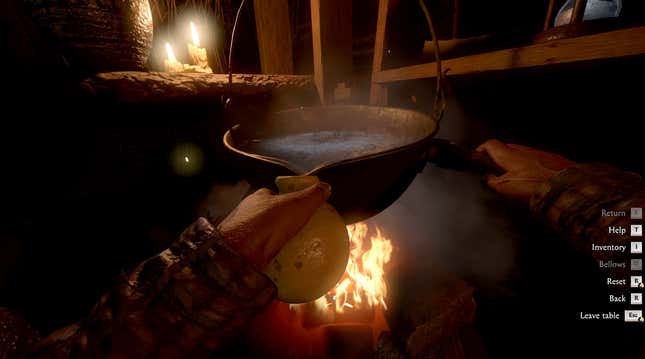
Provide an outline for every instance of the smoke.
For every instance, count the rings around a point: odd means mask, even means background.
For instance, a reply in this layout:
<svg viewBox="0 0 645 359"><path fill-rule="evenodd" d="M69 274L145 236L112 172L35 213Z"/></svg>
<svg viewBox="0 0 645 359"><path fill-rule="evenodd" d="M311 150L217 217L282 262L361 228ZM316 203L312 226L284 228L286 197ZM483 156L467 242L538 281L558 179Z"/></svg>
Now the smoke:
<svg viewBox="0 0 645 359"><path fill-rule="evenodd" d="M486 286L500 287L512 276L516 265L516 246L522 236L528 215L528 209L519 210L485 186L481 174L460 172L440 168L428 164L406 191L394 204L368 221L383 227L392 239L401 256L411 260L418 271L420 267L436 265L459 276ZM455 97L451 97L437 137L447 139L472 149L490 137L489 130L486 126L474 121Z"/></svg>
<svg viewBox="0 0 645 359"><path fill-rule="evenodd" d="M378 215L367 221L383 227L389 237L393 239L394 244L403 257L419 266L430 265L437 265L446 270L467 278L472 278L493 284L506 280L511 272L515 262L515 243L517 235L504 209L505 204L498 199L484 187L477 175L460 173L431 166L427 166L423 173L419 174L405 193L394 204Z"/></svg>
<svg viewBox="0 0 645 359"><path fill-rule="evenodd" d="M212 223L223 218L235 208L249 192L251 187L244 179L233 184L214 184L210 189L206 197L198 206L196 212L198 216L208 218Z"/></svg>

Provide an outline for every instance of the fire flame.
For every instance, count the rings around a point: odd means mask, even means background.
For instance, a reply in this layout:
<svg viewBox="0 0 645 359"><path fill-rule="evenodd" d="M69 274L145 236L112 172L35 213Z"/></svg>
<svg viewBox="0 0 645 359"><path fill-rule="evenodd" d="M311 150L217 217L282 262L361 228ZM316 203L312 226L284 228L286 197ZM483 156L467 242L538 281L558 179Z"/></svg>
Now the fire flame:
<svg viewBox="0 0 645 359"><path fill-rule="evenodd" d="M173 61L177 61L172 46L167 42L166 41L165 46L168 60L172 62Z"/></svg>
<svg viewBox="0 0 645 359"><path fill-rule="evenodd" d="M364 222L347 226L350 242L350 254L345 273L337 285L325 295L315 301L315 306L322 311L333 310L337 313L342 313L346 310L355 310L365 308L373 308L379 305L386 309L387 286L384 277L384 267L391 260L392 246L391 241L383 235L380 228L376 227L375 234L367 239L368 227Z"/></svg>
<svg viewBox="0 0 645 359"><path fill-rule="evenodd" d="M190 29L192 37L192 41L195 46L200 46L200 40L195 26L193 22L191 20L190 25Z"/></svg>

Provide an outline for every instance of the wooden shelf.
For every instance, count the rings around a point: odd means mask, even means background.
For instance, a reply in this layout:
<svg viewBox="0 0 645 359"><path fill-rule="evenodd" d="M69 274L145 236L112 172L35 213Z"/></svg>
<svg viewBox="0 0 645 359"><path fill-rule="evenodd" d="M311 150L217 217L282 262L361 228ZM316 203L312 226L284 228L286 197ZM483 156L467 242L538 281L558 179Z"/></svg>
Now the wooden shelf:
<svg viewBox="0 0 645 359"><path fill-rule="evenodd" d="M111 99L125 103L150 103L210 101L217 100L223 95L228 95L228 74L188 73L140 72L113 72L109 73L101 73L84 80L81 84L81 89L86 93L98 97ZM292 90L301 92L306 91L315 93L315 88L312 76L290 75L233 74L233 84L230 95L235 96L257 95L274 91Z"/></svg>
<svg viewBox="0 0 645 359"><path fill-rule="evenodd" d="M447 70L447 75L465 75L485 72L544 66L548 65L645 55L645 26L644 26L573 38L550 41L538 44L461 57L442 61L443 68ZM373 74L372 82L376 84L383 84L397 81L437 77L436 63L428 63L387 70L377 71Z"/></svg>

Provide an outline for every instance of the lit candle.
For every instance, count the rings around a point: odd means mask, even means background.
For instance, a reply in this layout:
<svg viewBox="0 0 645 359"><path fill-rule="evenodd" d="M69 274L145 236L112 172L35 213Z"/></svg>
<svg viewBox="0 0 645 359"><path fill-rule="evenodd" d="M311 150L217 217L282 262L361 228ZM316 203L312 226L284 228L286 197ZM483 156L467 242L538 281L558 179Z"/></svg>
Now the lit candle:
<svg viewBox="0 0 645 359"><path fill-rule="evenodd" d="M189 54L192 59L194 65L201 69L205 72L212 72L209 66L208 62L207 53L205 48L200 47L200 40L195 26L193 22L190 22L190 28L192 39L192 43L188 43L188 50Z"/></svg>
<svg viewBox="0 0 645 359"><path fill-rule="evenodd" d="M167 54L167 59L164 60L164 68L166 72L180 72L184 71L184 65L177 60L171 45L166 41L165 46Z"/></svg>

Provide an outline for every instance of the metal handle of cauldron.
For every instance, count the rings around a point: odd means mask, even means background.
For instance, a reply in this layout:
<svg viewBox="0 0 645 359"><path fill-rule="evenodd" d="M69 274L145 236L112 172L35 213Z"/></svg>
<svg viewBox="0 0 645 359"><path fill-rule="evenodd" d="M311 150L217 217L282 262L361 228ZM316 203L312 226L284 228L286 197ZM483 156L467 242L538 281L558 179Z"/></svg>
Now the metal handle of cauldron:
<svg viewBox="0 0 645 359"><path fill-rule="evenodd" d="M489 155L483 152L471 151L464 148L448 140L435 138L430 140L430 144L428 152L428 161L439 167L444 168L461 171L468 171L482 173L491 173L496 175L500 175L506 172L503 168L498 165Z"/></svg>
<svg viewBox="0 0 645 359"><path fill-rule="evenodd" d="M228 71L228 77L227 94L224 100L225 109L229 107L231 101L232 95L232 90L233 58L233 53L236 31L240 15L243 8L247 0L242 0L237 10L236 15L231 33L229 48L227 69Z"/></svg>
<svg viewBox="0 0 645 359"><path fill-rule="evenodd" d="M435 97L433 103L433 111L432 115L438 127L447 106L444 87L445 81L445 75L442 69L442 63L439 45L432 18L430 11L425 4L424 0L418 0L420 6L425 16L428 27L433 40L437 77L436 76L437 81L435 93Z"/></svg>
<svg viewBox="0 0 645 359"><path fill-rule="evenodd" d="M498 165L485 153L471 151L467 150L448 140L440 139L431 139L427 155L429 161L440 167L448 168L456 170L463 170L500 175L506 171ZM437 77L437 86L432 115L438 126L447 107L444 87L446 79L445 74L442 69L440 49L431 14L423 0L418 0L421 8L425 16L432 37L435 57Z"/></svg>

